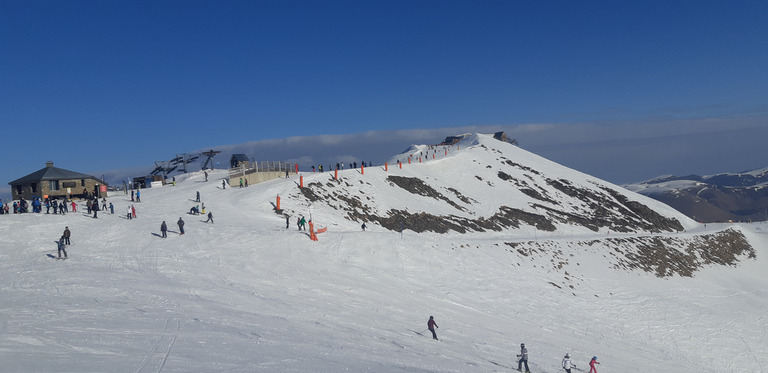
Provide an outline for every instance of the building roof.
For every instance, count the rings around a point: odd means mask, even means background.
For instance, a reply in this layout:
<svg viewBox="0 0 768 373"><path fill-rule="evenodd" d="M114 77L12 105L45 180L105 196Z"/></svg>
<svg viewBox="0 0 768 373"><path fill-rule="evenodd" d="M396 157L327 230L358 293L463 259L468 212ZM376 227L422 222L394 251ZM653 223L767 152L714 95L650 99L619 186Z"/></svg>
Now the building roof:
<svg viewBox="0 0 768 373"><path fill-rule="evenodd" d="M49 180L76 179L99 179L91 175L72 171L56 167L54 167L52 162L47 162L46 167L23 177L10 182L7 184L25 184L33 182Z"/></svg>
<svg viewBox="0 0 768 373"><path fill-rule="evenodd" d="M232 154L231 160L236 161L244 162L248 162L249 160L249 158L244 154Z"/></svg>

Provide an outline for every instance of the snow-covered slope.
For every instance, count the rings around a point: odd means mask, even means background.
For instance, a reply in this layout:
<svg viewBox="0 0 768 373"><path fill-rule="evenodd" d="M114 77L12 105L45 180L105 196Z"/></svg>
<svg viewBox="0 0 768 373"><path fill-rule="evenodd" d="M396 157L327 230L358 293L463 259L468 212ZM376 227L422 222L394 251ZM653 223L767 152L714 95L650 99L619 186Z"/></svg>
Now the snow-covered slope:
<svg viewBox="0 0 768 373"><path fill-rule="evenodd" d="M475 372L510 371L521 342L528 346L532 372L558 372L561 357L569 351L580 369L596 354L602 372L652 371L657 372L760 372L766 364L768 307L765 272L768 225L698 225L666 206L553 163L515 147L479 135L422 159L389 166L340 171L340 181L332 180L332 173L302 173L305 188L300 191L298 178L276 180L244 188L220 188L225 171L214 172L206 183L198 172L175 178L178 185L143 190L134 221L123 218L131 196L118 193L108 198L116 207L115 215L100 212L97 220L81 212L59 215L33 214L0 216L0 293L1 297L0 354L4 372L340 372ZM68 261L60 261L48 257L66 225L73 231ZM313 241L295 226L296 217L311 217L316 227L328 229ZM216 223L205 223L205 217L188 215L197 190ZM503 224L487 224L504 207L521 212ZM468 229L430 229L430 216ZM749 243L743 252L718 253L710 242L735 250L741 237ZM425 329L430 314L437 320L439 341L432 341ZM169 238L159 238L159 226L164 219L170 227ZM186 222L186 235L178 235L175 222L181 216ZM405 219L403 232L389 220L392 216ZM656 224L677 220L682 230ZM648 262L636 258L637 252L655 260ZM273 209L279 194L282 214ZM636 203L646 206L658 216L643 211Z"/></svg>

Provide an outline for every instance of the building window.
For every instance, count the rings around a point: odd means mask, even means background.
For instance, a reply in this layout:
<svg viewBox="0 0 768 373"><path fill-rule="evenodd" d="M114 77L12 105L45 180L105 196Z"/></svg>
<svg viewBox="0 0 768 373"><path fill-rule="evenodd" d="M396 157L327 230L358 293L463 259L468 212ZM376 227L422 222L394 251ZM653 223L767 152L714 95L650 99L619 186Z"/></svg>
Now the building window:
<svg viewBox="0 0 768 373"><path fill-rule="evenodd" d="M59 181L57 180L50 180L49 183L49 190L52 191L58 191L59 189Z"/></svg>
<svg viewBox="0 0 768 373"><path fill-rule="evenodd" d="M85 186L85 179L81 179L81 186Z"/></svg>
<svg viewBox="0 0 768 373"><path fill-rule="evenodd" d="M37 187L36 183L32 183L30 184L31 190L32 193L37 193Z"/></svg>

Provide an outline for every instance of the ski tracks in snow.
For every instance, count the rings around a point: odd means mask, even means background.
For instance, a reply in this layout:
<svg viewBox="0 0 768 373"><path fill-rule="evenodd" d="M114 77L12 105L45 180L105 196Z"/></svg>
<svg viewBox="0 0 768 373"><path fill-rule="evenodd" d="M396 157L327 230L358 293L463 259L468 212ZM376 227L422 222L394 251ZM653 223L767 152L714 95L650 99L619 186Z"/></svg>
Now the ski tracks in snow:
<svg viewBox="0 0 768 373"><path fill-rule="evenodd" d="M158 373L162 371L165 366L178 337L180 329L180 320L172 318L167 318L162 330L159 334L157 340L148 354L142 363L134 373L148 373L153 372Z"/></svg>

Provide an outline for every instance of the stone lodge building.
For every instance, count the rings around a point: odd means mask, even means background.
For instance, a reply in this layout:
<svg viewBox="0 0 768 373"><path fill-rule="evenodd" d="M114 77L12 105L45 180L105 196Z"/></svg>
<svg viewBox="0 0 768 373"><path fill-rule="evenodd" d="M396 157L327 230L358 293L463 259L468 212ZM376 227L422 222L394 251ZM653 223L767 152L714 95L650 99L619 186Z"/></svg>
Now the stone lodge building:
<svg viewBox="0 0 768 373"><path fill-rule="evenodd" d="M101 195L100 187L107 185L103 181L93 176L63 169L53 166L53 162L47 161L46 167L16 180L9 182L11 186L14 201L23 198L31 201L33 196L42 198L47 195L51 198L62 198L66 196L75 197L84 197L88 194L99 196Z"/></svg>

